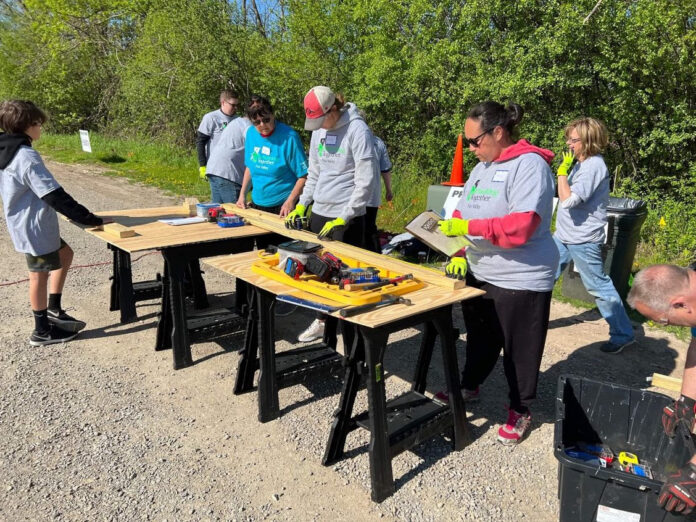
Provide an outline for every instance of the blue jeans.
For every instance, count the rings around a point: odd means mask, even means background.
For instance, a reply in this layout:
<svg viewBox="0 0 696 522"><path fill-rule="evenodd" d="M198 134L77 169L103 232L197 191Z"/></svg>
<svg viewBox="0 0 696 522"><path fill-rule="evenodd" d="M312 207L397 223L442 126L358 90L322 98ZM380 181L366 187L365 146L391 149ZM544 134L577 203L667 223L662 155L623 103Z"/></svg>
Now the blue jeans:
<svg viewBox="0 0 696 522"><path fill-rule="evenodd" d="M207 175L211 190L211 202L220 204L225 203L235 203L238 201L241 190L241 185L227 179L213 175Z"/></svg>
<svg viewBox="0 0 696 522"><path fill-rule="evenodd" d="M566 244L553 237L561 256L556 274L556 280L560 277L561 273L572 259L580 275L582 281L588 293L595 297L597 307L603 317L609 325L610 342L620 345L624 344L634 339L633 329L621 299L610 278L604 272L601 251L601 245L597 243L571 244Z"/></svg>

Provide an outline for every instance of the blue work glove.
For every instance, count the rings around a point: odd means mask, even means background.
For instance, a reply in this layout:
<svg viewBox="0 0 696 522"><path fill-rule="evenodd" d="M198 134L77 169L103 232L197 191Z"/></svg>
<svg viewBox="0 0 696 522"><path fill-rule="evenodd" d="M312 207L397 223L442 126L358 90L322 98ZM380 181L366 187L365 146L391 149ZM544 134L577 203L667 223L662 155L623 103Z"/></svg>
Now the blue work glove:
<svg viewBox="0 0 696 522"><path fill-rule="evenodd" d="M333 220L326 223L318 234L318 238L321 239L327 238L332 239L333 237L333 233L338 230L340 230L347 224L343 218L338 217Z"/></svg>
<svg viewBox="0 0 696 522"><path fill-rule="evenodd" d="M467 272L467 263L466 258L462 257L454 257L449 260L451 261L446 265L445 269L447 277L464 280Z"/></svg>
<svg viewBox="0 0 696 522"><path fill-rule="evenodd" d="M468 234L468 230L469 220L457 218L453 218L441 221L438 221L438 225L443 234L447 236L460 236Z"/></svg>
<svg viewBox="0 0 696 522"><path fill-rule="evenodd" d="M300 219L304 218L306 213L306 207L303 205L298 203L292 211L288 213L285 219L285 224L286 228L295 229L295 220L299 218Z"/></svg>

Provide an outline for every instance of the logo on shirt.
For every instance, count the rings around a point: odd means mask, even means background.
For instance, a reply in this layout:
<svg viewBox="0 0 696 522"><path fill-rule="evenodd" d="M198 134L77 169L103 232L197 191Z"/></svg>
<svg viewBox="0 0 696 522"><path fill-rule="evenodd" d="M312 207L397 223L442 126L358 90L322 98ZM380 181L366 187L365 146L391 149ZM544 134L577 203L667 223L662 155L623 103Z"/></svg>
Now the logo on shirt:
<svg viewBox="0 0 696 522"><path fill-rule="evenodd" d="M499 192L497 189L487 188L478 188L478 184L481 180L477 180L471 189L469 193L466 198L467 201L471 201L486 202L490 200L499 196Z"/></svg>
<svg viewBox="0 0 696 522"><path fill-rule="evenodd" d="M336 141L336 135L332 136L328 136L321 139L317 149L318 157L337 157L345 154L345 149L341 147L335 147Z"/></svg>

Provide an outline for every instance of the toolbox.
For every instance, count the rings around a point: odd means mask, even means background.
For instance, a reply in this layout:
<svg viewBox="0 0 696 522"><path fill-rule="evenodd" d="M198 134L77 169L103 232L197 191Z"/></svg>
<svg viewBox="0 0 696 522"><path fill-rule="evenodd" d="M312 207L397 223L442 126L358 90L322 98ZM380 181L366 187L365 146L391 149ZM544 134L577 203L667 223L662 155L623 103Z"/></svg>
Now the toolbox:
<svg viewBox="0 0 696 522"><path fill-rule="evenodd" d="M297 278L289 276L286 271L288 253L284 255L285 264L281 264L280 259L282 245L279 245L279 253L268 254L264 251L259 252L259 259L252 264L253 272L301 290L310 294L320 296L335 302L351 306L380 302L383 296L397 296L409 293L424 287L424 283L417 279L405 279L397 284L389 284L375 289L351 291L339 288L339 285L320 280L318 276L305 272ZM349 268L373 268L378 271L381 278L392 279L405 275L385 268L366 263L341 255L341 261ZM312 247L311 254L321 255L326 252ZM298 253L291 253L294 258ZM302 253L308 257L310 253Z"/></svg>
<svg viewBox="0 0 696 522"><path fill-rule="evenodd" d="M664 433L661 421L662 409L673 402L672 398L662 394L574 376L564 375L559 378L556 402L556 414L554 438L554 453L559 462L558 477L558 491L561 522L658 522L694 520L695 515L686 517L666 512L657 503L657 497L666 476L685 465L694 453L694 442L690 433L680 424L673 439ZM621 454L621 458L636 470L629 472L603 465L595 459L589 460L577 457L572 450L582 444L609 448ZM640 458L641 465L632 463Z"/></svg>

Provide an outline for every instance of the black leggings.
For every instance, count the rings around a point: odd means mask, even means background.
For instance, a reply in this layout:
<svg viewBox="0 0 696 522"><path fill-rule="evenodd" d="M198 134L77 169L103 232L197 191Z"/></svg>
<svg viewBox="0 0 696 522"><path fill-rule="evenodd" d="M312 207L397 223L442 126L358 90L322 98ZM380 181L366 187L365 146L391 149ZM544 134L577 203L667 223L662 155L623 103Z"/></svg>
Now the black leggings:
<svg viewBox="0 0 696 522"><path fill-rule="evenodd" d="M461 302L467 333L466 360L462 378L462 387L473 391L486 379L493 369L502 348L504 370L509 388L510 407L523 414L535 398L539 372L549 322L551 291L545 292L505 289L476 279L470 274L466 274L467 285L485 290L485 295Z"/></svg>
<svg viewBox="0 0 696 522"><path fill-rule="evenodd" d="M270 245L275 245L292 240L289 238L278 234L272 233L266 235L260 236L255 239L257 249L261 250L266 249ZM276 215L279 215L282 205L278 205L271 207L265 207L252 202L249 207Z"/></svg>
<svg viewBox="0 0 696 522"><path fill-rule="evenodd" d="M353 217L348 223L346 227L339 231L334 232L332 239L362 248L364 244L365 222L364 216ZM309 230L318 234L326 223L336 218L334 217L325 217L312 212L309 221Z"/></svg>
<svg viewBox="0 0 696 522"><path fill-rule="evenodd" d="M370 207L366 207L365 224L365 244L364 248L381 254L381 246L379 241L377 224L376 223L378 207Z"/></svg>

